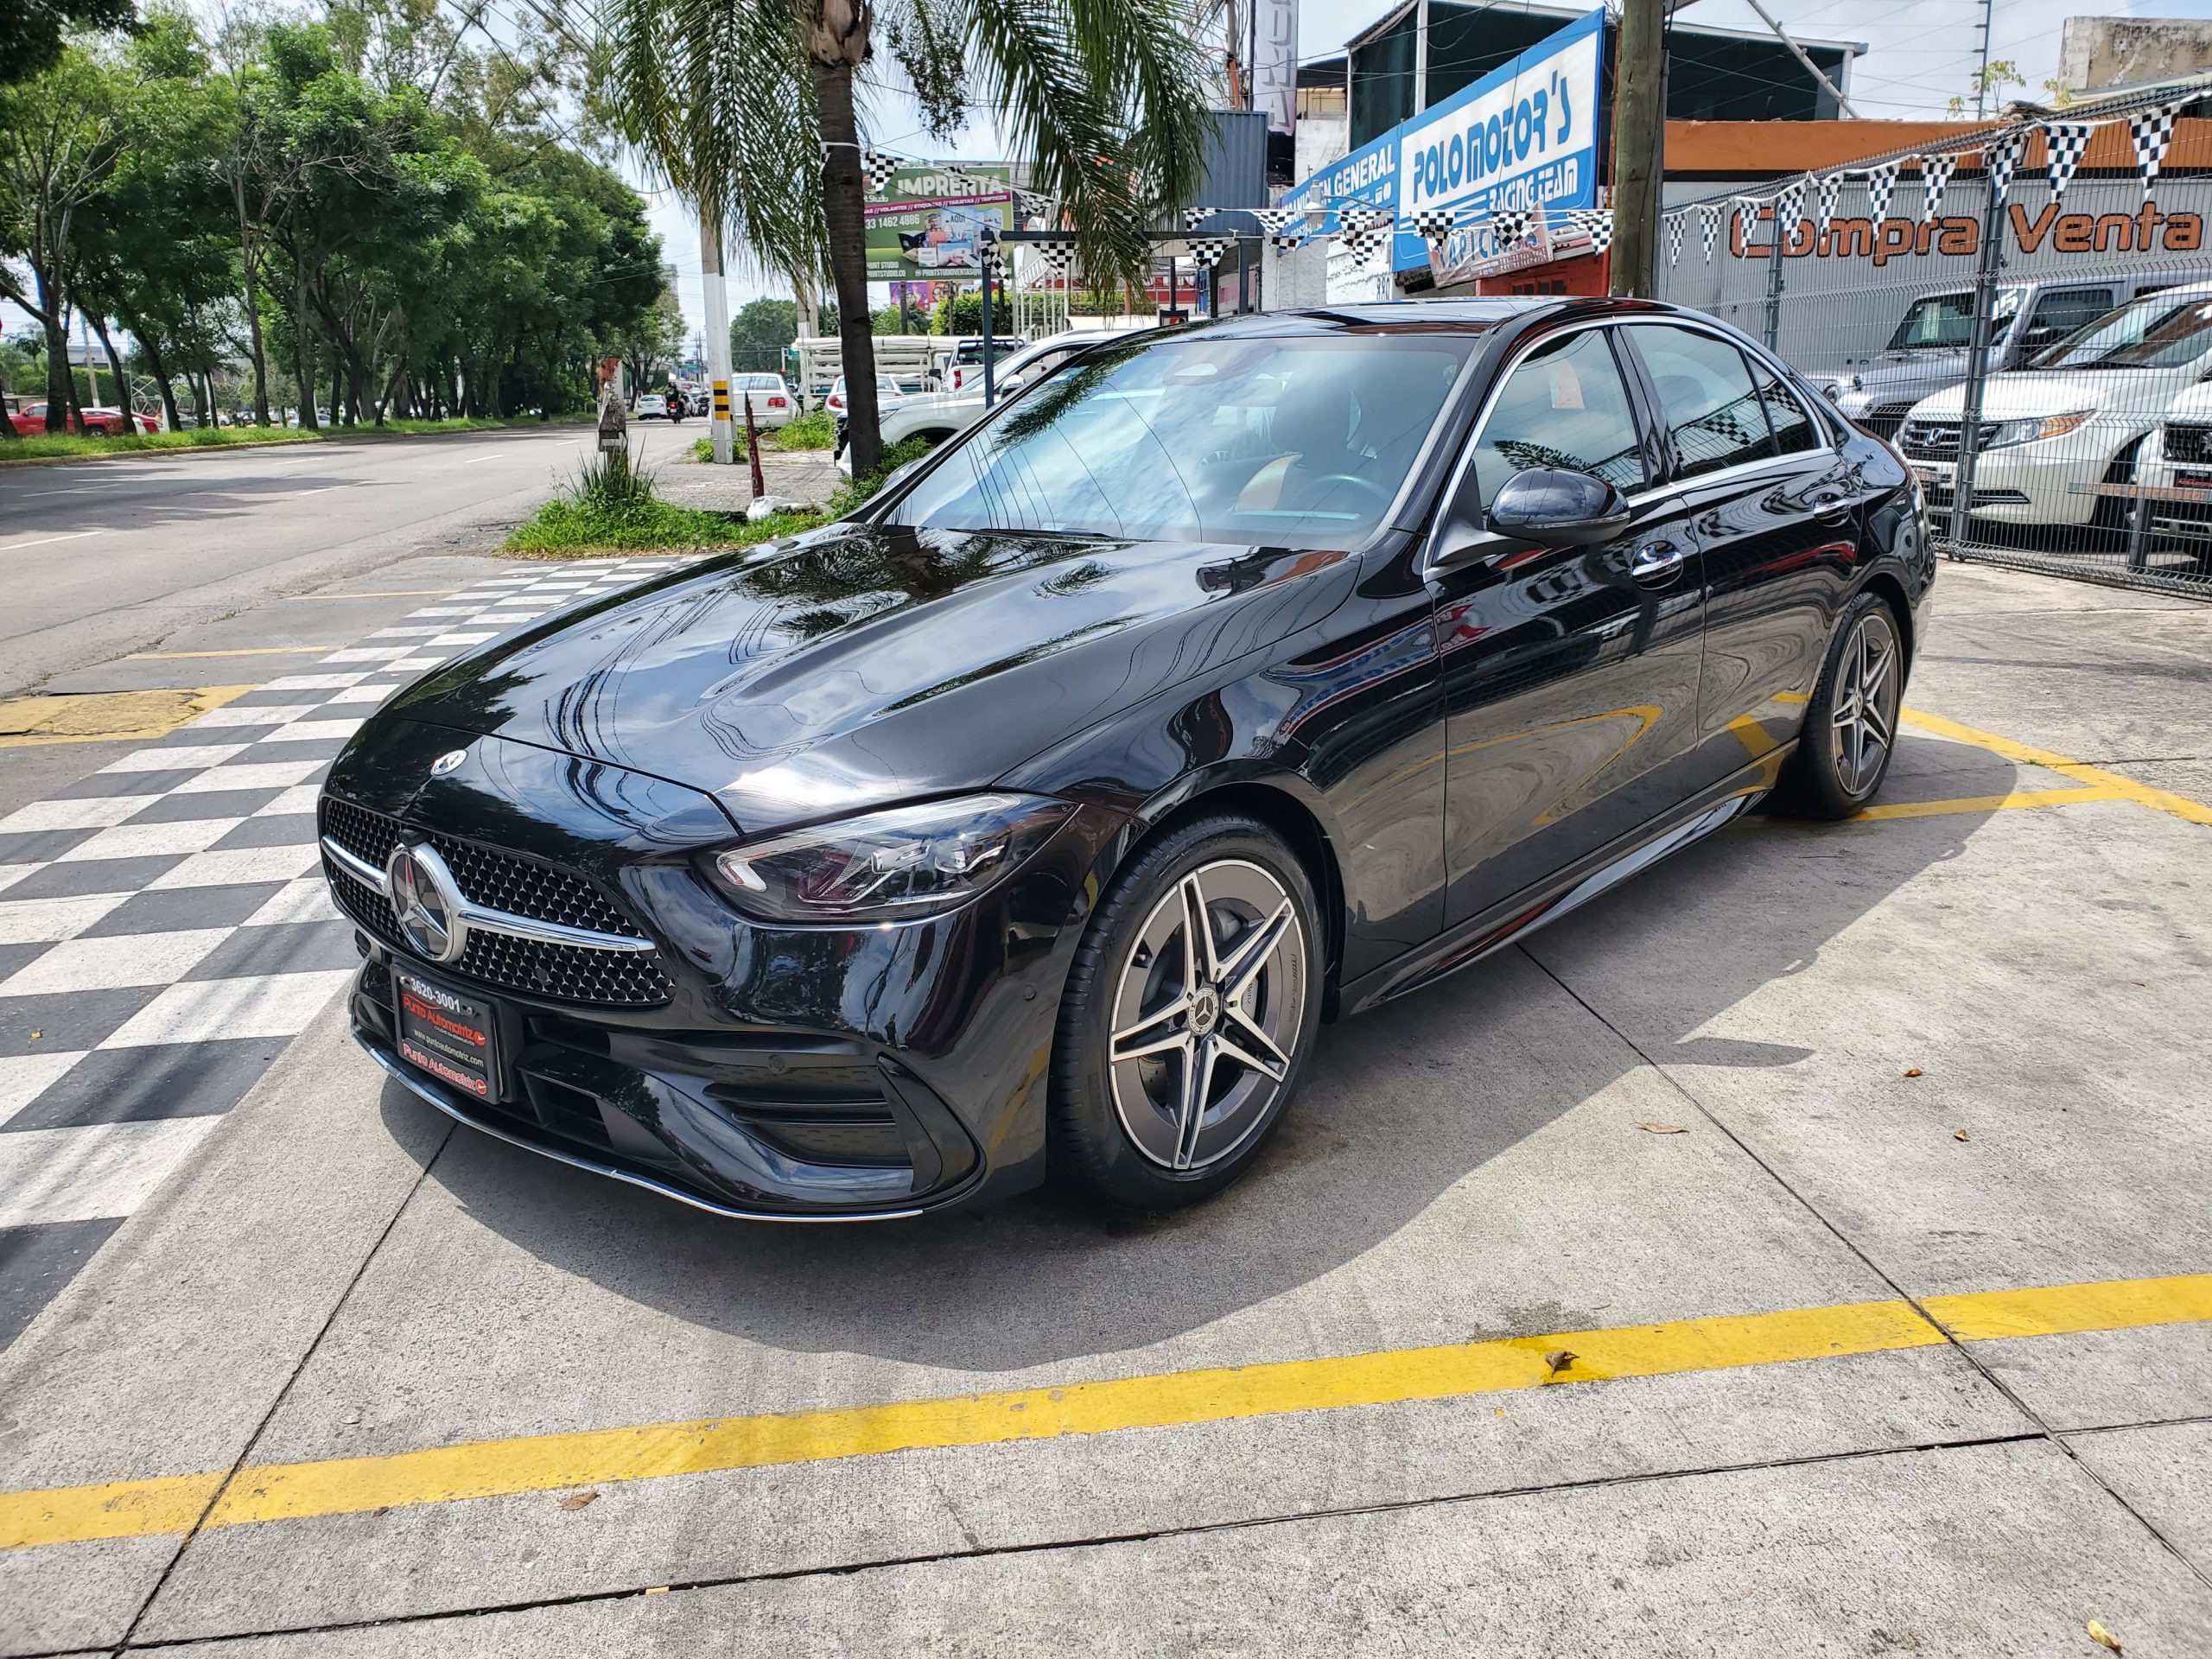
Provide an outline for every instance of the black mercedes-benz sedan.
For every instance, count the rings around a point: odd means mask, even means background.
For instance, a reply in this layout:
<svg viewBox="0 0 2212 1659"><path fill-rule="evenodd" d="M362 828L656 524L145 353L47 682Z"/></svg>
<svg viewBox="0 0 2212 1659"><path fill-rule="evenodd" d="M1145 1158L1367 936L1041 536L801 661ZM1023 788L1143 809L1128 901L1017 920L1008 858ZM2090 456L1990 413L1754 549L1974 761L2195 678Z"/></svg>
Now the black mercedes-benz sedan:
<svg viewBox="0 0 2212 1659"><path fill-rule="evenodd" d="M1013 1192L1053 1173L1122 1205L1165 1208L1214 1192L1248 1168L1286 1109L1324 1022L1429 984L1775 795L1802 813L1849 816L1881 786L1934 575L1923 504L1906 467L1752 341L1702 315L1642 302L1472 300L1271 313L1093 346L898 477L855 517L778 543L705 559L509 632L396 695L334 764L320 810L327 873L364 953L351 1011L360 1042L409 1087L466 1124L724 1215L787 1219L884 1218Z"/></svg>

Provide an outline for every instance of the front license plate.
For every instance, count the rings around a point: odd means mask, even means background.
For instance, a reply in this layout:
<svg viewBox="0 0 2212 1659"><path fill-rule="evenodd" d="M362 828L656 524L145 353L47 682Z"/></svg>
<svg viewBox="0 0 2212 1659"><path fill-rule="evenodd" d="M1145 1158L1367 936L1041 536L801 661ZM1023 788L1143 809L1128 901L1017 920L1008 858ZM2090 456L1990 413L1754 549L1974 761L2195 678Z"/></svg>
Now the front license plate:
<svg viewBox="0 0 2212 1659"><path fill-rule="evenodd" d="M2212 490L2212 473L2199 471L2178 471L2174 479L2177 487L2187 489Z"/></svg>
<svg viewBox="0 0 2212 1659"><path fill-rule="evenodd" d="M1953 479L1950 468L1916 463L1911 469L1924 486L1948 487Z"/></svg>
<svg viewBox="0 0 2212 1659"><path fill-rule="evenodd" d="M444 1083L480 1101L496 1101L499 1072L497 1062L494 1022L491 1006L402 969L393 973L397 990L397 1042L402 1058Z"/></svg>

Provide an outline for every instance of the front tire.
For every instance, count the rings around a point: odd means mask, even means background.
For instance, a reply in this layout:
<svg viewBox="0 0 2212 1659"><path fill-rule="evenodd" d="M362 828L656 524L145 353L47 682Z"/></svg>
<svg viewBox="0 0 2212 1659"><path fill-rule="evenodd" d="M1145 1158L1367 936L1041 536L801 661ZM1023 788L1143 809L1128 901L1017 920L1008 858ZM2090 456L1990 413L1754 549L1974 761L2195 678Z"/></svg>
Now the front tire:
<svg viewBox="0 0 2212 1659"><path fill-rule="evenodd" d="M1243 815L1217 814L1179 826L1144 849L1116 880L1089 924L1064 995L1053 1052L1050 1152L1056 1168L1109 1203L1131 1209L1161 1210L1192 1205L1234 1182L1255 1160L1295 1090L1317 1033L1322 1001L1320 934L1312 885L1298 859L1269 828Z"/></svg>
<svg viewBox="0 0 2212 1659"><path fill-rule="evenodd" d="M1798 742L1777 791L1782 804L1803 816L1834 820L1848 817L1864 809L1879 791L1893 756L1905 670L1904 652L1895 613L1878 594L1861 594L1847 607L1838 626Z"/></svg>

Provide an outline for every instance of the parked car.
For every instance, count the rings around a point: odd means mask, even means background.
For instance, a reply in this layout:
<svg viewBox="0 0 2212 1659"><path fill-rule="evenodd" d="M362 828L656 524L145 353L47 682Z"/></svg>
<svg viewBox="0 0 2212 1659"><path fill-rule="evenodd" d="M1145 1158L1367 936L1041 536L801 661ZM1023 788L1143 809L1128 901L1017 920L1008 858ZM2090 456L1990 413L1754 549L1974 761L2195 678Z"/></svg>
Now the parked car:
<svg viewBox="0 0 2212 1659"><path fill-rule="evenodd" d="M783 376L776 373L750 372L732 375L732 410L741 425L748 405L755 427L763 429L775 429L788 424L797 413L796 400Z"/></svg>
<svg viewBox="0 0 2212 1659"><path fill-rule="evenodd" d="M881 442L887 450L909 438L920 437L940 442L982 417L987 410L979 379L968 391L907 397L884 413L880 426ZM1077 352L1108 342L1144 339L1158 331L1150 329L1109 334L1095 330L1071 331L1028 345L995 365L994 389L999 399L1006 398L1054 372ZM835 454L839 468L849 474L852 467L841 424Z"/></svg>
<svg viewBox="0 0 2212 1659"><path fill-rule="evenodd" d="M1882 354L1842 374L1811 376L1844 414L1878 436L1892 439L1915 403L1966 379L1972 338L1974 289L1967 288L1923 295L1910 304ZM1992 372L2023 369L2034 356L2117 306L2144 293L2212 278L2212 273L2145 272L2085 280L2048 280L2006 284L1997 296L1989 361Z"/></svg>
<svg viewBox="0 0 2212 1659"><path fill-rule="evenodd" d="M877 407L880 413L886 413L899 407L906 400L906 395L890 374L878 374L875 378L877 391ZM842 416L847 406L848 398L846 377L839 375L824 401L824 406L835 416Z"/></svg>
<svg viewBox="0 0 2212 1659"><path fill-rule="evenodd" d="M348 1001L356 1037L402 1083L457 1120L527 1148L728 1216L877 1219L1006 1195L1053 1173L1124 1205L1189 1205L1250 1170L1291 1100L1322 1025L1436 982L1736 817L1773 791L1820 817L1858 813L1881 786L1935 573L1918 494L1897 457L1740 334L1694 313L1637 301L1492 298L1274 313L1169 332L1105 355L1058 401L1033 391L954 438L843 522L664 574L477 648L394 695L346 742L318 803L323 868L365 953Z"/></svg>
<svg viewBox="0 0 2212 1659"><path fill-rule="evenodd" d="M2133 476L2141 445L2179 394L2212 372L2212 281L2146 294L2094 321L2037 356L2025 370L1992 375L1986 384L1970 512L1975 518L2017 526L2115 527L2126 518L2126 501L2097 493L2097 486L2126 482ZM1926 486L1934 507L1948 509L1961 449L1965 388L1959 385L1916 404L1898 433L1898 446Z"/></svg>
<svg viewBox="0 0 2212 1659"><path fill-rule="evenodd" d="M938 390L947 392L981 389L984 359L983 343L980 336L960 339L941 359L938 378ZM1027 344L1018 336L993 336L991 357L995 365L1023 351Z"/></svg>
<svg viewBox="0 0 2212 1659"><path fill-rule="evenodd" d="M2135 480L2147 493L2144 508L2152 533L2179 539L2202 572L2212 573L2212 385L2199 384L2180 393L2142 449Z"/></svg>
<svg viewBox="0 0 2212 1659"><path fill-rule="evenodd" d="M140 411L127 418L119 408L96 406L79 410L81 421L71 429L87 435L118 435L134 431L152 432L160 430L159 419ZM44 400L13 410L10 418L16 432L22 436L42 434L47 430L46 417L48 404Z"/></svg>

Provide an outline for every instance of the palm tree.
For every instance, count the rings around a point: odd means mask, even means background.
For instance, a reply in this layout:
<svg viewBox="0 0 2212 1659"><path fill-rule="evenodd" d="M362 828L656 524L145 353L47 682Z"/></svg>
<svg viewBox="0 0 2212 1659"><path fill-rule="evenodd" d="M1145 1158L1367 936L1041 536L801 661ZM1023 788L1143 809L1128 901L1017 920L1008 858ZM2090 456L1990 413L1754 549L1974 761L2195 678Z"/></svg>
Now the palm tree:
<svg viewBox="0 0 2212 1659"><path fill-rule="evenodd" d="M931 133L942 141L987 108L1010 148L1029 165L1031 188L1059 203L1088 272L1133 277L1143 275L1152 248L1146 232L1155 213L1188 200L1211 130L1189 16L1171 0L600 0L600 95L624 131L682 193L721 213L757 263L795 277L828 267L836 295L855 472L874 468L880 451L867 279L862 145L855 82L882 47L893 71L882 84L912 94Z"/></svg>

